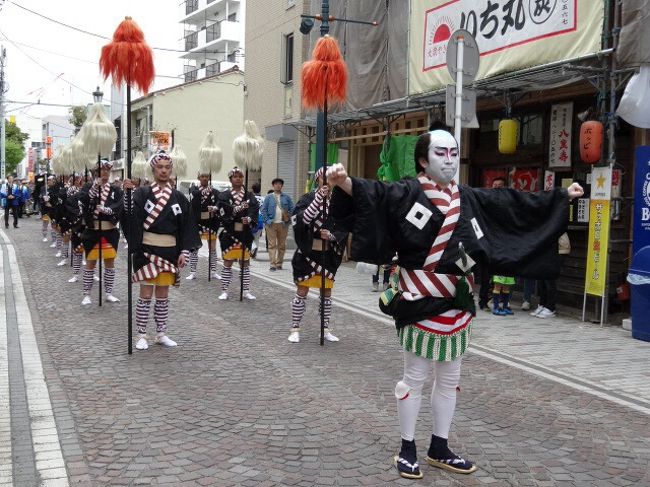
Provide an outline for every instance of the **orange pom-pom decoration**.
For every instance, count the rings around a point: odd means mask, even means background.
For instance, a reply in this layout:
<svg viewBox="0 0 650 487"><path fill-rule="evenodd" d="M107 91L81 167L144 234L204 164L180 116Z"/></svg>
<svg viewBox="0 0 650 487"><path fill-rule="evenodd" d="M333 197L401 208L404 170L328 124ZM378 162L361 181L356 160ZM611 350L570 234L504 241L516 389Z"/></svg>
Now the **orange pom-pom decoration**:
<svg viewBox="0 0 650 487"><path fill-rule="evenodd" d="M120 85L124 82L129 86L133 86L146 95L154 80L155 75L154 70L152 50L146 42L142 31L131 17L127 17L120 24L114 33L112 42L102 47L100 61L100 69L105 79L110 75L113 79L113 84Z"/></svg>
<svg viewBox="0 0 650 487"><path fill-rule="evenodd" d="M312 54L312 60L305 62L302 69L302 104L307 109L323 109L326 101L328 105L344 104L347 92L347 67L340 51L337 41L329 36L324 36L317 41Z"/></svg>

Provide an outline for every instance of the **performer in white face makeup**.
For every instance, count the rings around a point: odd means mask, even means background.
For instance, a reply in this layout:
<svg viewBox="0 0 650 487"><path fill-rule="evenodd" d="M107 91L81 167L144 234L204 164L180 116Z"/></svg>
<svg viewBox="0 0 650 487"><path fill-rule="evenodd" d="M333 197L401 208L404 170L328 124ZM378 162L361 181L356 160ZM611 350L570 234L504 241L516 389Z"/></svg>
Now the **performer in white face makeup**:
<svg viewBox="0 0 650 487"><path fill-rule="evenodd" d="M435 130L422 135L416 143L414 156L417 178L388 183L348 177L343 165L337 164L328 170L328 183L334 187L330 208L335 224L355 234L352 243L352 260L386 265L397 254L399 267L391 277L390 288L381 296L380 309L394 318L400 343L403 349L404 372L395 389L401 434L401 449L394 462L400 476L411 479L422 478L415 445L416 423L421 403L424 383L433 367L433 384L431 396L432 436L426 459L430 465L463 474L473 473L478 467L449 449L448 439L456 404L456 393L459 383L462 357L469 344L472 319L476 311L471 293L473 281L471 270L475 262L480 262L492 270L534 278L546 275L558 276L560 263L557 257L557 240L567 227L569 198L582 196L582 189L576 182L567 190L559 188L550 192L529 194L507 189L489 190L458 186L453 179L459 164L458 145L450 132ZM512 223L509 227L502 226L503 220ZM517 232L509 233L509 228L516 228Z"/></svg>
<svg viewBox="0 0 650 487"><path fill-rule="evenodd" d="M459 159L458 147L455 139L449 132L442 130L436 130L429 133L430 141L427 153L427 160L419 161L428 177L440 185L448 185L452 180L458 169Z"/></svg>

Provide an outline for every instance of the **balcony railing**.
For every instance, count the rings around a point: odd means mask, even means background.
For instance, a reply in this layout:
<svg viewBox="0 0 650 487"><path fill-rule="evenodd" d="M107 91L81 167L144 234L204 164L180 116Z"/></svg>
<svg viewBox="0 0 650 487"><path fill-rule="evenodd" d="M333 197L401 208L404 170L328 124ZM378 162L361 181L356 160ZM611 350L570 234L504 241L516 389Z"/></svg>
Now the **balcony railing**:
<svg viewBox="0 0 650 487"><path fill-rule="evenodd" d="M209 77L230 69L237 64L226 60L221 61L217 61L200 68L198 68L192 65L185 65L184 79L185 83L195 81Z"/></svg>
<svg viewBox="0 0 650 487"><path fill-rule="evenodd" d="M213 64L211 64L206 66L206 77L218 74L220 71L220 64L221 63L217 62Z"/></svg>
<svg viewBox="0 0 650 487"><path fill-rule="evenodd" d="M184 80L186 83L188 82L197 81L198 71L194 66L186 65L185 68L184 76Z"/></svg>
<svg viewBox="0 0 650 487"><path fill-rule="evenodd" d="M221 23L219 22L206 27L206 43L208 43L221 37Z"/></svg>
<svg viewBox="0 0 650 487"><path fill-rule="evenodd" d="M185 51L187 52L197 47L198 45L198 32L195 32L190 34L185 37Z"/></svg>
<svg viewBox="0 0 650 487"><path fill-rule="evenodd" d="M199 4L199 0L186 0L186 6L185 11L186 15L188 15L198 10Z"/></svg>

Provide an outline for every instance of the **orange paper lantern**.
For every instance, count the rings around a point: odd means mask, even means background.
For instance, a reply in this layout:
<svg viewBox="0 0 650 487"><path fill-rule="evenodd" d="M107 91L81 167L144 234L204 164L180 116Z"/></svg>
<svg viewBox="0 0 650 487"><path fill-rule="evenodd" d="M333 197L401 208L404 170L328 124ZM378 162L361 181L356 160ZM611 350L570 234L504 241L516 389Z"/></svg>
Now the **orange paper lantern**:
<svg viewBox="0 0 650 487"><path fill-rule="evenodd" d="M601 158L604 128L602 123L598 121L587 121L582 123L580 131L580 156L582 160L587 163L592 164L599 162Z"/></svg>

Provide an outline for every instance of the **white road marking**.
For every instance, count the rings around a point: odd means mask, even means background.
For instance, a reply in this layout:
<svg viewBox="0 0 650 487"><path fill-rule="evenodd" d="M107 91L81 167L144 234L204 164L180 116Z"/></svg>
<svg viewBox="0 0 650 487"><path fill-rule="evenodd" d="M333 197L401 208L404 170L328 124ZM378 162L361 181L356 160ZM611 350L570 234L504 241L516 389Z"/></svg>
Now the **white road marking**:
<svg viewBox="0 0 650 487"><path fill-rule="evenodd" d="M616 395L604 391L602 387L583 379L578 380L565 376L545 367L531 362L513 357L488 347L470 344L469 352L532 374L592 395L599 398L633 409L646 415L650 415L650 407L638 403L647 403L643 400L637 400L638 402L626 399L624 394ZM332 302L333 305L371 319L382 322L394 327L393 320L377 312L367 311L359 308L357 304L347 301L337 296ZM295 285L251 270L251 274L256 277L289 290L295 290ZM318 299L319 295L317 291L310 289L309 298Z"/></svg>
<svg viewBox="0 0 650 487"><path fill-rule="evenodd" d="M0 302L3 308L0 312L0 485L12 485L13 481L12 472L12 458L11 425L9 385L8 356L8 344L5 295L4 272L4 259L3 252L0 251Z"/></svg>
<svg viewBox="0 0 650 487"><path fill-rule="evenodd" d="M14 247L4 231L0 230L0 236L7 245L12 280L22 357L24 378L25 382L33 445L35 453L48 452L48 460L36 459L36 470L42 479L57 480L58 485L69 486L67 473L58 435L48 389L45 379L39 350L37 344L30 312L26 298Z"/></svg>

